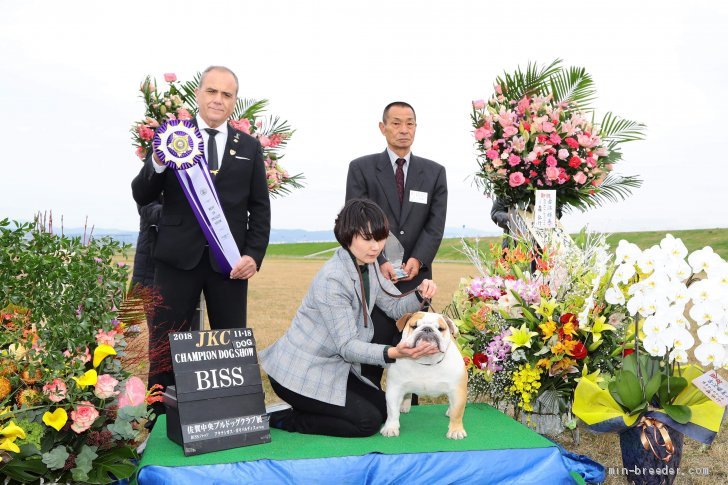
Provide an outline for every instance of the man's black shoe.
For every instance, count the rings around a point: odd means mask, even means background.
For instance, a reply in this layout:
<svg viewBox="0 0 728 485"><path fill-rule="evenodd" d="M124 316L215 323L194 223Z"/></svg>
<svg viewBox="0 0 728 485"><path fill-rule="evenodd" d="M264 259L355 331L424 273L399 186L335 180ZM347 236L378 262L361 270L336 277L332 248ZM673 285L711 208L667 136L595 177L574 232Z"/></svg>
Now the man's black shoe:
<svg viewBox="0 0 728 485"><path fill-rule="evenodd" d="M294 412L291 406L286 403L279 403L267 407L266 410L269 417L269 427L289 431L293 431L293 418Z"/></svg>

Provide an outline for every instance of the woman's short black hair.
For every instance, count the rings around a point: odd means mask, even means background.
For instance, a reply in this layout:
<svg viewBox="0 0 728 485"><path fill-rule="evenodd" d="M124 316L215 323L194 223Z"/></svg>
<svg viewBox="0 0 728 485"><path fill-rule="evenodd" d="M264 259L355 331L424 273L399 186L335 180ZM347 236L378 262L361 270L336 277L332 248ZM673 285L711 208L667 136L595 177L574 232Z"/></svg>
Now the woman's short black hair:
<svg viewBox="0 0 728 485"><path fill-rule="evenodd" d="M386 239L389 233L389 224L386 216L380 207L375 203L366 199L350 199L345 205L336 217L334 229L335 237L342 247L348 249L352 242L354 236L358 234L368 240L373 239L378 241Z"/></svg>

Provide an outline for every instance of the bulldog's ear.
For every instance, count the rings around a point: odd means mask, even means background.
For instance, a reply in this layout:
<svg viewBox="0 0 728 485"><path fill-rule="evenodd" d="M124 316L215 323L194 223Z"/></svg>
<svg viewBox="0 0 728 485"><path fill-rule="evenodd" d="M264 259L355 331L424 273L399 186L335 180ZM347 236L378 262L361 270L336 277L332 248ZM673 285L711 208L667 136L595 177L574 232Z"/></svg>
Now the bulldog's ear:
<svg viewBox="0 0 728 485"><path fill-rule="evenodd" d="M407 323L411 317L412 317L413 313L406 313L396 322L396 326L399 332L402 332Z"/></svg>
<svg viewBox="0 0 728 485"><path fill-rule="evenodd" d="M459 331L457 327L452 320L448 317L444 315L441 316L448 325L453 336L453 337L457 337L459 335Z"/></svg>

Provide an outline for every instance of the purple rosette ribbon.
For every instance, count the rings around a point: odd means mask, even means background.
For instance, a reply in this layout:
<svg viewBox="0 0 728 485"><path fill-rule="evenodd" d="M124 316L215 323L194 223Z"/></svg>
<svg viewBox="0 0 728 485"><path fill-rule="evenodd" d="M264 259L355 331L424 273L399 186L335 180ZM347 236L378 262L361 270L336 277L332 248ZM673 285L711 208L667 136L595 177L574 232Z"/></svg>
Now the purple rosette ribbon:
<svg viewBox="0 0 728 485"><path fill-rule="evenodd" d="M153 150L158 159L174 172L209 245L211 251L222 271L228 274L241 257L236 243L232 235L223 211L204 156L204 141L196 125L189 120L171 120L162 124L156 131L153 141Z"/></svg>

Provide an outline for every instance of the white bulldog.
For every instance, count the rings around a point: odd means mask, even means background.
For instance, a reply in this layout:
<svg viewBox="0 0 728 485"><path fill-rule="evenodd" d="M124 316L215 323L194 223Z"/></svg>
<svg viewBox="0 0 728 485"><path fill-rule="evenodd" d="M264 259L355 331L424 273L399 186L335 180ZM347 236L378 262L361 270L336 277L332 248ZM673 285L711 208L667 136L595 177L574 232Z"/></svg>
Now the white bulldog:
<svg viewBox="0 0 728 485"><path fill-rule="evenodd" d="M447 394L450 403L446 414L450 419L447 435L451 439L461 439L467 436L462 423L467 394L467 374L463 359L453 339L458 330L450 319L440 314L423 312L418 312L413 314L406 314L397 323L397 327L403 332L402 340L414 348L422 340L436 343L441 352L414 360L405 358L399 359L388 367L386 381L387 419L380 432L384 437L399 436L400 425L399 420L400 412L409 413L412 393L434 397Z"/></svg>

